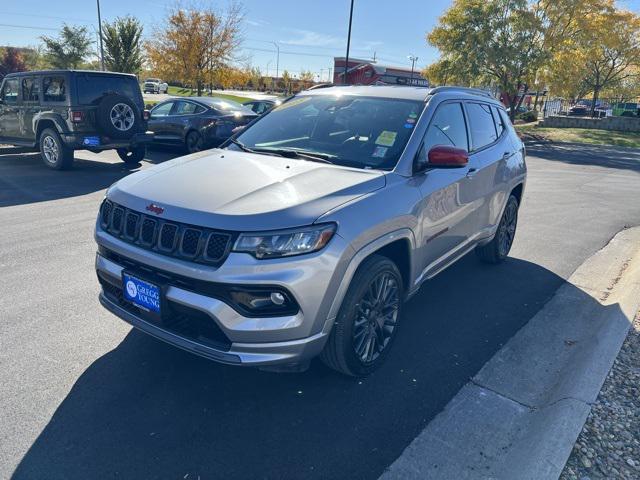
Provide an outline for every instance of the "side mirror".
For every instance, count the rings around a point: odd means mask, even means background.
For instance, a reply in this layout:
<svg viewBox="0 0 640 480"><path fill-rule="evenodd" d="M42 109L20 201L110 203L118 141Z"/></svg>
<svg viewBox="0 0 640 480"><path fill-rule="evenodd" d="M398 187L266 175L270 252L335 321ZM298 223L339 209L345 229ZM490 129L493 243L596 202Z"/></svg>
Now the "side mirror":
<svg viewBox="0 0 640 480"><path fill-rule="evenodd" d="M435 145L428 153L428 158L427 167L436 168L458 168L467 166L469 159L468 153L465 149L442 145Z"/></svg>

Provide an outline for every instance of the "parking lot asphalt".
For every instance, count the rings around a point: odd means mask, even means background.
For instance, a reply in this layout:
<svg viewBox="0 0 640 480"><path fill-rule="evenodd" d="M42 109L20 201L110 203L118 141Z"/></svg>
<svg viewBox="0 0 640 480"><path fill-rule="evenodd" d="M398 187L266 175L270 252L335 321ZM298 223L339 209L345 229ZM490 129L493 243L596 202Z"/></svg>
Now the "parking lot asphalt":
<svg viewBox="0 0 640 480"><path fill-rule="evenodd" d="M529 177L511 259L496 267L483 265L471 254L426 284L406 306L394 351L380 371L360 381L341 377L316 362L303 374L278 374L222 366L191 355L135 331L99 307L93 263L95 249L92 237L93 223L106 186L130 173L113 153L76 153L77 168L69 172L49 172L36 155L0 149L0 478L34 479L139 478L328 478L375 479L462 387L544 304L579 265L626 225L640 225L640 155L637 151L579 146L529 146ZM152 150L141 168L179 154Z"/></svg>

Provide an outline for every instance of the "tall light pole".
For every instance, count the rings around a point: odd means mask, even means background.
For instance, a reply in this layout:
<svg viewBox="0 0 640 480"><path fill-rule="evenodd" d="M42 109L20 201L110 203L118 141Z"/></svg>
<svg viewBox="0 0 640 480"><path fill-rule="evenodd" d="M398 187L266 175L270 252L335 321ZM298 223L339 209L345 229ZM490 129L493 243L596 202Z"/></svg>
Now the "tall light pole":
<svg viewBox="0 0 640 480"><path fill-rule="evenodd" d="M276 79L278 78L279 74L279 57L280 53L279 46L276 42L272 42L274 46L275 46L277 50L276 69Z"/></svg>
<svg viewBox="0 0 640 480"><path fill-rule="evenodd" d="M100 45L100 56L101 70L103 71L105 70L104 61L104 53L103 46L101 18L100 7L100 0L97 0L97 4L98 24L99 39Z"/></svg>
<svg viewBox="0 0 640 480"><path fill-rule="evenodd" d="M348 32L347 45L345 61L345 66L344 73L343 84L347 85L347 77L349 57L350 43L352 24L353 8L354 4L354 0L351 1Z"/></svg>
<svg viewBox="0 0 640 480"><path fill-rule="evenodd" d="M415 63L418 59L418 57L413 55L409 55L407 58L412 62L411 75L410 80L410 84L413 85L414 70L415 64Z"/></svg>

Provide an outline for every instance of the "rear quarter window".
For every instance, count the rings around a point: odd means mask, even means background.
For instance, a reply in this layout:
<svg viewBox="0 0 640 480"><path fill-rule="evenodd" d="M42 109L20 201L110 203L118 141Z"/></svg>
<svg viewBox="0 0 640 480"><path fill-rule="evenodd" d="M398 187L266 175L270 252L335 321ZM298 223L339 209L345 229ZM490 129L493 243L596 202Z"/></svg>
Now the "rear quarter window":
<svg viewBox="0 0 640 480"><path fill-rule="evenodd" d="M63 102L67 100L67 83L64 76L49 76L43 78L43 100L46 102Z"/></svg>
<svg viewBox="0 0 640 480"><path fill-rule="evenodd" d="M143 107L143 102L140 88L137 81L134 77L114 76L94 74L83 74L76 77L76 82L78 102L84 105L97 105L105 95L114 94L120 94L134 101L138 106Z"/></svg>
<svg viewBox="0 0 640 480"><path fill-rule="evenodd" d="M466 107L469 119L472 144L473 150L478 150L496 141L497 139L497 134L490 105L482 103L467 103Z"/></svg>

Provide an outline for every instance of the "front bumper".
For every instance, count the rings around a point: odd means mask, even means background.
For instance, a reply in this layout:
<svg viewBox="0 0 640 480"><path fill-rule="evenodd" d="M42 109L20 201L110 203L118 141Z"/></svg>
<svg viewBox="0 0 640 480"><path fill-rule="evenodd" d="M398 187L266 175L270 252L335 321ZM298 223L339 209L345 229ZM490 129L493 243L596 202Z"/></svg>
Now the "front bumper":
<svg viewBox="0 0 640 480"><path fill-rule="evenodd" d="M346 266L341 258L346 246L344 241L337 235L322 252L295 259L259 261L246 254L231 254L220 268L214 268L165 257L123 242L101 230L96 228L96 238L100 246L152 270L230 285L280 285L293 295L301 309L295 315L274 317L246 317L223 301L185 288L177 282L170 282L164 291L167 302L199 312L220 332L223 339L219 343L202 340L193 335L186 335L149 318L113 293L113 287L122 288L122 273L132 269L98 253L96 257L96 270L103 287L100 297L102 305L116 315L140 330L166 342L201 356L223 363L238 365L291 365L305 362L322 351L333 323L328 315Z"/></svg>
<svg viewBox="0 0 640 480"><path fill-rule="evenodd" d="M112 149L136 147L149 144L154 140L154 134L150 131L135 133L130 139L116 139L101 135L93 135L86 133L71 133L62 135L62 139L67 146L74 149L86 149L94 151L99 151ZM85 138L90 137L95 137L99 137L100 141L98 145L85 145Z"/></svg>

